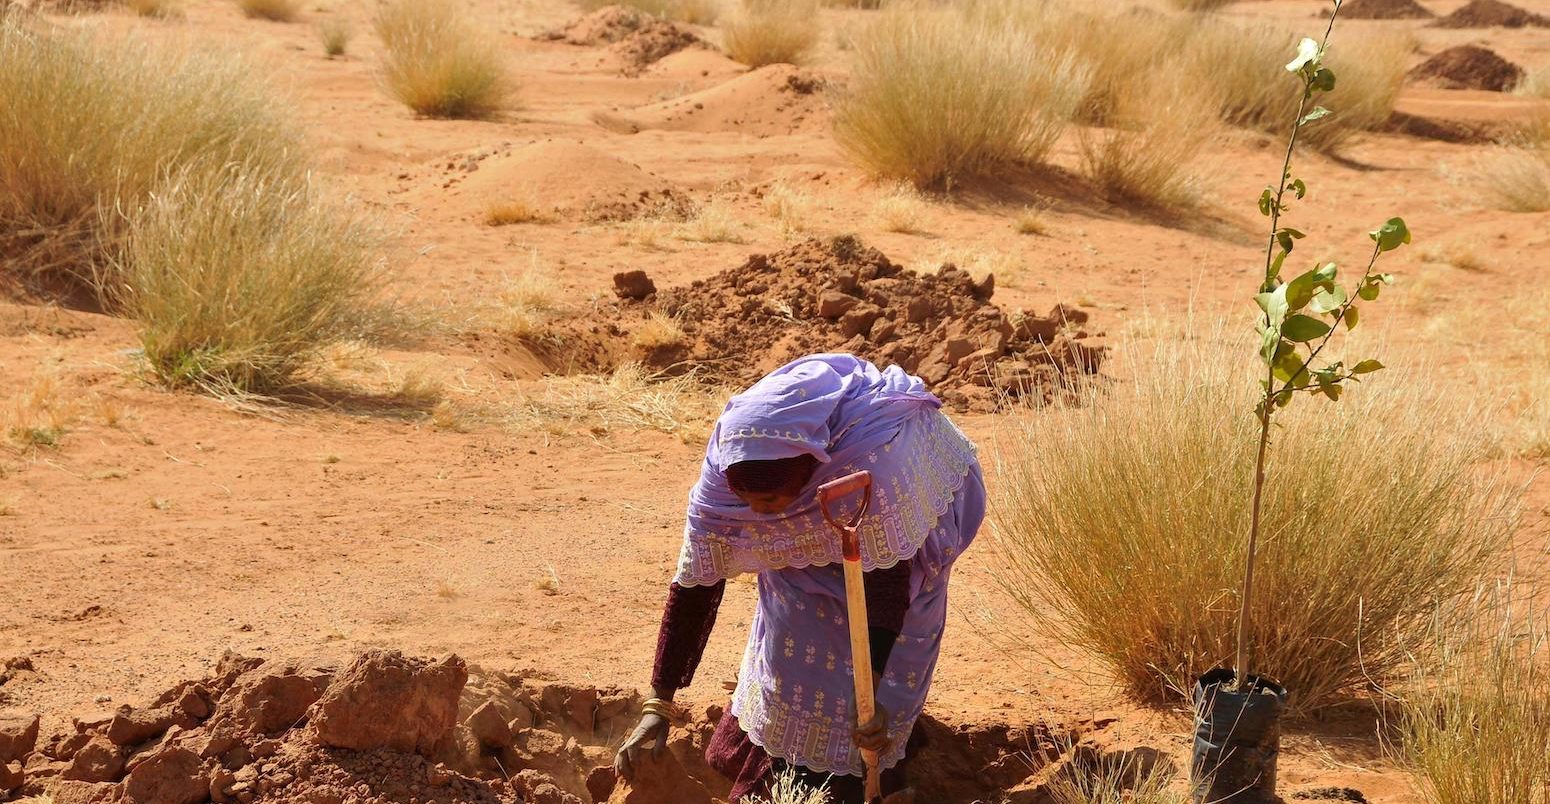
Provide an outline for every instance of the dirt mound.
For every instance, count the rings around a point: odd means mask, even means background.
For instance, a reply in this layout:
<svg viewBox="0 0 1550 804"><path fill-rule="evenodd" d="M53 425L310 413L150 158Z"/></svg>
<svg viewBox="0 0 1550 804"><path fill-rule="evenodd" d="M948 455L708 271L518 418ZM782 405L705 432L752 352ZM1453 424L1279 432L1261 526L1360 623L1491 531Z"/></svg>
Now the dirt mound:
<svg viewBox="0 0 1550 804"><path fill-rule="evenodd" d="M827 240L808 240L774 254L755 254L738 267L686 286L662 290L642 301L623 300L557 325L565 350L556 363L598 369L636 359L656 368L681 371L693 368L725 381L745 385L800 355L833 351L852 352L884 366L896 364L921 377L933 391L955 408L988 411L1025 394L1046 396L1098 370L1104 347L1088 345L1087 312L1059 304L1046 316L1005 312L991 302L995 277L976 278L949 263L930 275L911 272L850 236ZM630 333L655 312L675 318L683 332L682 339L640 345Z"/></svg>
<svg viewBox="0 0 1550 804"><path fill-rule="evenodd" d="M1535 14L1498 0L1473 0L1453 13L1433 21L1432 26L1444 28L1474 28L1497 27L1518 28L1530 26L1539 27L1550 27L1550 18Z"/></svg>
<svg viewBox="0 0 1550 804"><path fill-rule="evenodd" d="M572 22L562 28L542 34L539 38L554 41L563 41L571 44L593 46L612 44L627 38L640 30L649 23L652 18L640 10L626 6L612 5L603 7Z"/></svg>
<svg viewBox="0 0 1550 804"><path fill-rule="evenodd" d="M476 169L451 188L429 188L435 200L459 205L464 215L483 220L493 206L512 203L539 205L539 213L594 221L628 219L644 212L687 209L692 205L687 196L673 184L611 154L580 142L547 140L493 155L479 162Z"/></svg>
<svg viewBox="0 0 1550 804"><path fill-rule="evenodd" d="M650 767L632 786L614 778L611 753L638 721L642 701L637 692L560 683L543 678L487 672L451 656L436 661L406 657L394 651L369 651L344 666L323 661L271 662L226 654L207 678L181 683L144 707L80 715L67 733L55 734L34 748L36 721L30 716L0 720L26 764L18 783L23 796L49 792L57 804L231 804L406 804L435 801L465 804L573 804L609 802L636 804L709 804L726 800L731 785L706 765L703 752L724 710L719 704L689 711L671 729L667 761ZM924 801L1000 800L999 794L1015 789L1014 800L1045 801L1047 782L1105 754L1091 740L1111 722L1079 722L1056 731L1051 725L950 725L923 714L912 739L910 781ZM277 713L299 710L299 719L272 729ZM340 736L353 747L338 747Z"/></svg>
<svg viewBox="0 0 1550 804"><path fill-rule="evenodd" d="M607 46L604 62L612 62L625 75L637 75L656 62L683 49L694 47L710 48L709 44L689 29L629 7L614 5L601 8L560 29L543 34L540 38L587 46Z"/></svg>
<svg viewBox="0 0 1550 804"><path fill-rule="evenodd" d="M623 114L599 113L593 119L605 128L622 133L634 133L649 129L706 132L738 132L755 136L783 135L822 125L824 80L815 73L791 65L777 64L758 69L718 85L670 100L643 106Z"/></svg>
<svg viewBox="0 0 1550 804"><path fill-rule="evenodd" d="M1523 70L1489 49L1475 45L1461 45L1441 51L1413 69L1409 75L1411 79L1432 86L1445 89L1485 90L1502 92L1510 89L1522 78Z"/></svg>
<svg viewBox="0 0 1550 804"><path fill-rule="evenodd" d="M1419 4L1416 0L1351 0L1341 6L1341 15L1348 18L1363 19L1423 19L1435 17L1435 14Z"/></svg>
<svg viewBox="0 0 1550 804"><path fill-rule="evenodd" d="M679 80L686 82L707 79L726 80L748 71L747 67L716 51L704 48L687 48L660 59L649 67L643 74L650 77Z"/></svg>

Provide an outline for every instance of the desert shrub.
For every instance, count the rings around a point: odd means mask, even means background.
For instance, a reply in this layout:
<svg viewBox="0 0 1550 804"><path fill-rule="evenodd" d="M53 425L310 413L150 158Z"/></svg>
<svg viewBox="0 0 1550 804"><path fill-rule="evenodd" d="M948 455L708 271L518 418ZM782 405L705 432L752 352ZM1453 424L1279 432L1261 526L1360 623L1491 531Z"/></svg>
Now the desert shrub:
<svg viewBox="0 0 1550 804"><path fill-rule="evenodd" d="M1463 612L1444 612L1438 619L1428 659L1421 664L1403 702L1399 746L1427 804L1545 804L1550 801L1550 631L1543 612L1535 616L1527 604L1507 601L1505 592L1495 590L1471 600Z"/></svg>
<svg viewBox="0 0 1550 804"><path fill-rule="evenodd" d="M800 63L817 43L820 31L817 0L743 0L738 12L723 22L723 46L730 57L751 67L757 67L778 63Z"/></svg>
<svg viewBox="0 0 1550 804"><path fill-rule="evenodd" d="M251 66L229 54L170 49L133 38L115 40L109 48L81 33L27 28L15 19L0 21L0 250L5 272L22 281L53 286L66 283L77 290L95 283L109 288L117 284L106 258L122 243L126 221L113 210L138 207L161 185L169 172L194 163L261 165L271 174L285 172L299 179L304 171L299 135L281 121L272 99L250 78Z"/></svg>
<svg viewBox="0 0 1550 804"><path fill-rule="evenodd" d="M1474 160L1464 179L1487 205L1508 211L1535 212L1550 210L1550 115L1543 115L1530 120L1511 135Z"/></svg>
<svg viewBox="0 0 1550 804"><path fill-rule="evenodd" d="M1185 46L1186 58L1193 61L1192 73L1211 76L1222 97L1222 115L1228 122L1256 130L1277 132L1294 113L1298 97L1287 89L1290 79L1285 69L1285 54L1298 36L1277 26L1262 24L1241 24L1226 19L1197 19L1195 33ZM1359 39L1348 32L1337 36L1341 46L1333 47L1326 62L1340 78L1328 102L1334 113L1302 133L1300 142L1322 150L1335 150L1357 133L1382 126L1390 118L1409 63L1411 42L1403 36L1369 34Z"/></svg>
<svg viewBox="0 0 1550 804"><path fill-rule="evenodd" d="M296 0L238 0L238 4L243 13L248 17L283 22L288 22L295 19L300 10L300 3Z"/></svg>
<svg viewBox="0 0 1550 804"><path fill-rule="evenodd" d="M1182 690L1201 672L1232 662L1239 585L1250 513L1258 430L1253 377L1219 348L1169 342L1149 351L1129 346L1119 360L1135 367L1135 378L1095 394L1088 406L1026 415L998 449L1001 489L995 536L996 578L1010 597L1046 635L1096 654L1132 694L1154 701ZM1297 405L1279 413L1278 448L1268 466L1255 594L1251 602L1252 667L1295 691L1294 709L1307 710L1374 679L1392 678L1407 660L1397 635L1427 620L1436 601L1467 591L1490 568L1514 530L1515 496L1503 480L1477 468L1487 446L1465 425L1467 413L1441 399L1406 396L1398 383L1349 392L1338 405Z"/></svg>
<svg viewBox="0 0 1550 804"><path fill-rule="evenodd" d="M948 185L1010 165L1039 162L1066 129L1085 93L1086 75L1072 57L1028 41L1018 30L967 11L906 8L890 9L856 38L855 65L850 84L835 108L835 136L840 146L872 174L884 178L909 181L919 186Z"/></svg>
<svg viewBox="0 0 1550 804"><path fill-rule="evenodd" d="M1081 145L1083 171L1110 200L1138 202L1159 207L1183 207L1197 204L1202 176L1193 168L1204 146L1214 139L1216 131L1215 115L1218 103L1207 87L1177 72L1154 72L1114 96L1106 113L1108 128L1083 132Z"/></svg>
<svg viewBox="0 0 1550 804"><path fill-rule="evenodd" d="M349 41L353 33L348 23L341 19L335 18L328 18L318 24L318 32L325 54L332 58L344 55Z"/></svg>
<svg viewBox="0 0 1550 804"><path fill-rule="evenodd" d="M481 119L491 117L506 107L516 89L497 43L465 17L450 0L389 0L380 7L374 25L384 44L383 77L388 92L415 112L429 117Z"/></svg>
<svg viewBox="0 0 1550 804"><path fill-rule="evenodd" d="M308 183L235 164L214 170L196 168L181 173L129 214L129 237L116 271L124 279L118 302L141 324L140 339L146 361L157 376L171 385L189 385L213 391L267 392L285 386L327 346L360 331L378 271L373 235L367 226L321 202Z"/></svg>

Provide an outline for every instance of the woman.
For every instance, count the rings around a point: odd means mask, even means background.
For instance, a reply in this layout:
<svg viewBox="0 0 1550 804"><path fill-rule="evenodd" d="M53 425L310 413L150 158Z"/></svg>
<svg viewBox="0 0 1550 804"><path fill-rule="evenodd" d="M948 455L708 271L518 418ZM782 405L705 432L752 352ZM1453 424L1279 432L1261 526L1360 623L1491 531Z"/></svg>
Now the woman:
<svg viewBox="0 0 1550 804"><path fill-rule="evenodd" d="M664 751L674 693L689 684L704 650L728 578L747 572L758 572L758 604L733 699L706 749L710 765L733 780L732 802L767 791L772 778L789 770L810 786L827 785L835 804L862 803L864 767L859 747L879 752L884 794L903 790L901 761L931 682L946 616L946 588L953 562L971 542L984 516L985 489L973 446L939 411L940 402L916 379L895 366L883 371L851 355L829 354L800 358L767 376L728 403L712 432L699 480L690 495L685 542L660 629L652 687L641 722L615 757L617 772L629 779L637 764ZM872 722L856 725L839 537L823 518L815 497L819 484L865 468L873 475L872 506L860 527L877 708Z"/></svg>

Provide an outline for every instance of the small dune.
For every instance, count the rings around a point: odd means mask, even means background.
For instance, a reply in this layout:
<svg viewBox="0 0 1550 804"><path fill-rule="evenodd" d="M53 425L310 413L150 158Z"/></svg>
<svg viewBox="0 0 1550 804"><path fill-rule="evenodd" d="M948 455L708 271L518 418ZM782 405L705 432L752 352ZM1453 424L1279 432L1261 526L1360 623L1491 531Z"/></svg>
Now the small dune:
<svg viewBox="0 0 1550 804"><path fill-rule="evenodd" d="M791 65L779 64L758 69L708 89L670 100L639 107L624 114L602 113L594 114L594 120L603 127L619 133L635 133L645 130L660 130L706 132L736 132L761 137L793 134L821 128L825 115L822 93L824 81L818 74Z"/></svg>
<svg viewBox="0 0 1550 804"><path fill-rule="evenodd" d="M461 214L482 219L493 205L526 202L548 214L592 220L629 218L651 207L686 203L681 192L671 183L596 147L574 141L550 140L527 145L486 159L458 186L445 192Z"/></svg>

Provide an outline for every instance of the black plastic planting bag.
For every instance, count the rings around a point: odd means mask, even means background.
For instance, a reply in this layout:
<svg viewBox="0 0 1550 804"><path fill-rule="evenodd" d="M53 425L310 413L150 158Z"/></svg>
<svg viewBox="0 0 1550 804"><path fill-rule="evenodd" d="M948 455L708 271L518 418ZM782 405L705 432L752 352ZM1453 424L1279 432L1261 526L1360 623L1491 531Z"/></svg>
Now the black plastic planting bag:
<svg viewBox="0 0 1550 804"><path fill-rule="evenodd" d="M1279 718L1286 702L1286 690L1274 682L1250 674L1248 689L1233 692L1225 689L1234 679L1234 672L1225 668L1211 671L1200 677L1194 689L1196 724L1191 767L1192 797L1195 804L1252 804L1275 801L1276 765L1279 748Z"/></svg>

